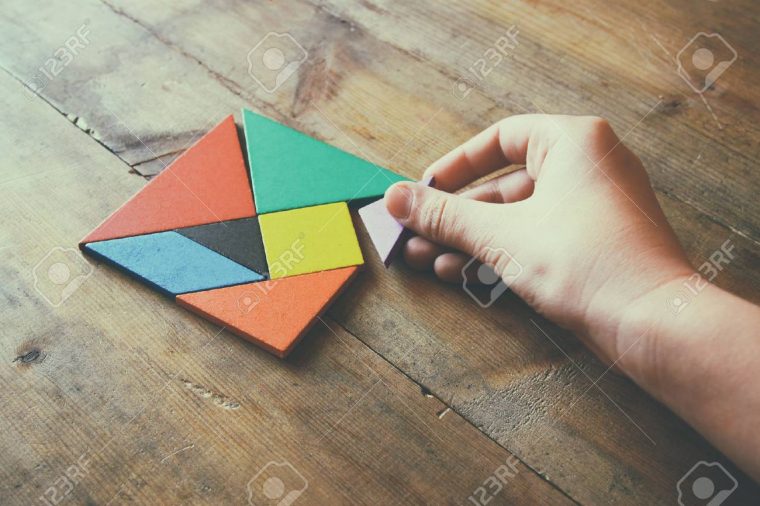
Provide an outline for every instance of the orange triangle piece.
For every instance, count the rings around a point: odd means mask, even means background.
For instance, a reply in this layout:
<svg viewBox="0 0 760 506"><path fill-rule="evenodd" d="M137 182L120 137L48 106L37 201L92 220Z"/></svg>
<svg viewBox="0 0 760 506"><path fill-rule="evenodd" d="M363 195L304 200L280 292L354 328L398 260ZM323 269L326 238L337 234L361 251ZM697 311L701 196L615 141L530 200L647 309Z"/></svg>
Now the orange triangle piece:
<svg viewBox="0 0 760 506"><path fill-rule="evenodd" d="M82 240L81 244L119 238L254 216L255 210L252 193L233 117L232 114L206 134L86 237Z"/></svg>
<svg viewBox="0 0 760 506"><path fill-rule="evenodd" d="M357 272L358 268L355 266L222 288L200 292L181 294L176 299L179 304L281 357L285 357Z"/></svg>

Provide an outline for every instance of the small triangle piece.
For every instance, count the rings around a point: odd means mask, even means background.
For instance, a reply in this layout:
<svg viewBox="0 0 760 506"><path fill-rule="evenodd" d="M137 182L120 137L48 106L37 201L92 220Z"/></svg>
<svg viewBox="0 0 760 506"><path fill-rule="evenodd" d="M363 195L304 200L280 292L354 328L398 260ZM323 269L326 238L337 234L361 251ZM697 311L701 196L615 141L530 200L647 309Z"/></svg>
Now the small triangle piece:
<svg viewBox="0 0 760 506"><path fill-rule="evenodd" d="M260 274L266 278L269 277L265 252L262 240L260 225L257 217L208 224L175 230L176 232Z"/></svg>
<svg viewBox="0 0 760 506"><path fill-rule="evenodd" d="M406 178L283 125L273 120L244 109L243 113L244 127L253 189L259 213L267 213L334 202L358 200L382 196L390 185Z"/></svg>
<svg viewBox="0 0 760 506"><path fill-rule="evenodd" d="M357 266L255 283L181 295L177 297L177 302L188 309L230 330L280 357L285 357L353 277L357 271Z"/></svg>
<svg viewBox="0 0 760 506"><path fill-rule="evenodd" d="M381 260L387 269L394 260L406 241L411 235L411 231L403 227L387 210L384 199L381 199L359 209L359 215ZM430 177L420 182L424 185L434 187L434 178Z"/></svg>
<svg viewBox="0 0 760 506"><path fill-rule="evenodd" d="M171 231L89 243L83 246L84 251L119 268L132 276L164 294L172 297L181 293L205 290L238 284L249 283L262 280L263 276L175 232Z"/></svg>
<svg viewBox="0 0 760 506"><path fill-rule="evenodd" d="M87 243L163 231L221 221L254 216L256 212L234 120L231 115L206 134L100 225L81 241L80 245Z"/></svg>

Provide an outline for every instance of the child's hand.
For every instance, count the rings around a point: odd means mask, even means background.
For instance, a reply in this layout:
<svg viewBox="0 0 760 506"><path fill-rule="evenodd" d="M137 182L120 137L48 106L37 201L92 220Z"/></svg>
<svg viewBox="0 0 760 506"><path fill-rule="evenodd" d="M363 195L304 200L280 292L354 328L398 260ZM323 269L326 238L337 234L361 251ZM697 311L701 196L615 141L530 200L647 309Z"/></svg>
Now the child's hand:
<svg viewBox="0 0 760 506"><path fill-rule="evenodd" d="M412 183L397 183L386 192L387 208L399 221L422 236L412 238L405 247L405 261L418 268L432 268L444 280L462 282L461 269L471 256L495 268L498 273L509 272L508 265L512 257L523 269L510 283L510 288L545 316L577 332L598 355L612 363L626 346L615 338L629 308L654 289L694 272L661 210L640 160L622 144L607 122L599 118L523 114L502 120L437 161L424 174L435 177L437 190ZM521 169L495 178L458 195L449 194L482 177L510 165L526 165ZM441 248L437 244L456 249L462 254Z"/></svg>
<svg viewBox="0 0 760 506"><path fill-rule="evenodd" d="M420 268L434 268L440 278L462 282L461 268L472 255L508 278L510 287L542 314L575 332L597 355L629 375L632 379L685 419L756 479L760 481L760 377L756 374L760 367L760 308L702 280L702 289L684 311L674 314L666 305L694 273L658 204L640 160L624 146L606 122L598 118L532 115L510 117L486 130L432 165L424 176L435 176L437 190L412 183L397 183L386 192L386 206L398 220L421 235L408 241L404 255L409 263ZM493 179L458 196L450 193L494 171L511 164L527 167ZM437 243L464 253L445 252ZM518 276L510 265L523 267Z"/></svg>

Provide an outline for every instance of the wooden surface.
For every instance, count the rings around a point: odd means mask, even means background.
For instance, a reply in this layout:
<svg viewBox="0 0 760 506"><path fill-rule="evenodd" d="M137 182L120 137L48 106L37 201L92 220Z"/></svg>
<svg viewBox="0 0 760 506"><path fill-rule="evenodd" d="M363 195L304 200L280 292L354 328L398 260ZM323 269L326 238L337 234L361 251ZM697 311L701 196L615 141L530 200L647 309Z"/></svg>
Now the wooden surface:
<svg viewBox="0 0 760 506"><path fill-rule="evenodd" d="M516 462L517 470L489 504L676 504L678 480L699 460L722 462L740 485L726 504L746 504L759 489L691 429L625 379L609 373L573 338L537 316L509 294L484 311L461 290L400 266L384 272L360 228L360 242L371 264L287 361L281 361L181 309L108 267L92 264L93 274L61 306L51 307L34 285L52 248L74 248L78 240L212 125L244 105L409 177L417 177L438 156L501 117L521 112L560 112L604 115L646 164L663 207L696 265L730 238L737 257L714 282L757 302L760 298L760 180L757 176L760 124L756 31L760 9L752 2L546 2L492 3L287 1L246 3L117 1L65 3L10 0L0 9L0 100L4 117L0 125L1 297L0 504L105 504L142 503L247 504L247 484L270 461L291 463L309 484L295 504L474 504L469 500L502 464ZM739 58L701 98L677 74L673 57L699 31L721 33ZM309 53L309 59L273 94L259 88L248 73L247 54L268 32L290 33ZM452 92L457 81L513 25L519 33L516 49L463 99ZM55 78L33 93L25 84L79 30L89 40Z"/></svg>

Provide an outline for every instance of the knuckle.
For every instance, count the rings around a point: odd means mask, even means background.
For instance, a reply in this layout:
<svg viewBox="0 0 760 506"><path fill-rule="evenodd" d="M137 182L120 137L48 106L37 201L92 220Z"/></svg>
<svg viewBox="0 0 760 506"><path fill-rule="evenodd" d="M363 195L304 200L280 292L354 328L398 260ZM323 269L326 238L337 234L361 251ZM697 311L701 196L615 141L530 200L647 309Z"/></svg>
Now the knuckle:
<svg viewBox="0 0 760 506"><path fill-rule="evenodd" d="M485 189L486 197L486 201L493 202L498 202L503 200L503 195L502 190L499 179L495 178L488 181Z"/></svg>
<svg viewBox="0 0 760 506"><path fill-rule="evenodd" d="M423 208L422 219L424 226L433 240L440 240L444 238L448 226L451 225L447 223L451 212L451 206L449 200L444 198L438 198L434 199L430 199Z"/></svg>
<svg viewBox="0 0 760 506"><path fill-rule="evenodd" d="M606 119L595 116L580 117L580 122L578 130L581 136L580 145L593 160L597 162L608 155L619 143L611 125Z"/></svg>
<svg viewBox="0 0 760 506"><path fill-rule="evenodd" d="M605 118L594 116L584 116L577 119L575 127L580 135L586 142L597 143L603 142L614 137L614 132L609 122Z"/></svg>
<svg viewBox="0 0 760 506"><path fill-rule="evenodd" d="M478 258L481 262L494 268L496 272L501 273L506 266L504 261L509 257L505 253L505 249L481 245L478 246Z"/></svg>
<svg viewBox="0 0 760 506"><path fill-rule="evenodd" d="M583 118L584 126L587 133L591 135L598 136L603 136L608 134L612 132L612 128L608 120L604 118L596 116L588 116Z"/></svg>

